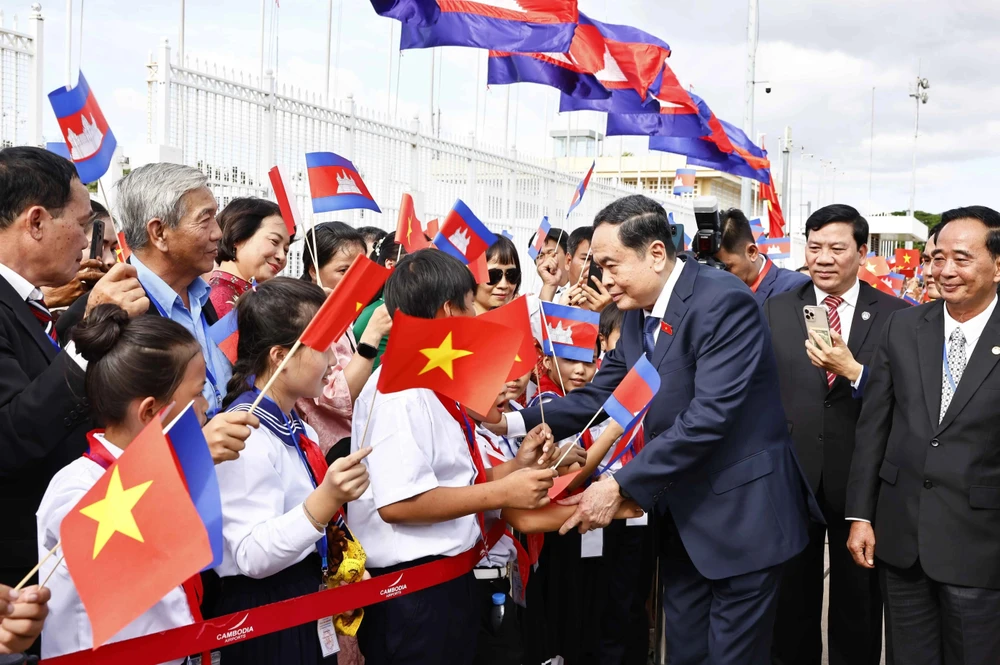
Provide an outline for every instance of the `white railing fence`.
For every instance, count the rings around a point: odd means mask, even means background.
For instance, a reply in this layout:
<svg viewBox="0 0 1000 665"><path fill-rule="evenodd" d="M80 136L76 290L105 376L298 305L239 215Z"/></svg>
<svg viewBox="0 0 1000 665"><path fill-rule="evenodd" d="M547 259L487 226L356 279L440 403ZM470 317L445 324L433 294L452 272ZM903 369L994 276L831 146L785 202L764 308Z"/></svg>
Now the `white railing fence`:
<svg viewBox="0 0 1000 665"><path fill-rule="evenodd" d="M487 145L470 135L461 138L431 135L415 117L408 124L358 107L351 96L326 104L320 95L279 85L269 72L261 79L189 59L182 67L171 62L170 46L165 39L148 65L148 143L180 149L182 162L205 171L221 206L237 196L271 196L267 170L276 163L287 168L302 217L318 222L338 219L356 226L371 225L393 231L402 193L413 193L422 220L444 217L456 199L462 198L493 231L509 230L522 254L544 214L555 225L570 229L590 223L597 212L616 198L637 192L607 179L593 178L583 202L565 224L566 210L583 173L562 173L554 169L552 160L530 160ZM347 211L312 216L304 156L310 151L332 151L352 160L383 212ZM687 229L694 226L691 210L677 202L657 197ZM297 272L291 261L288 272Z"/></svg>
<svg viewBox="0 0 1000 665"><path fill-rule="evenodd" d="M42 89L42 64L43 20L40 4L31 5L27 22L27 32L20 32L18 15L14 16L9 27L2 11L0 11L0 147L19 145L41 145Z"/></svg>

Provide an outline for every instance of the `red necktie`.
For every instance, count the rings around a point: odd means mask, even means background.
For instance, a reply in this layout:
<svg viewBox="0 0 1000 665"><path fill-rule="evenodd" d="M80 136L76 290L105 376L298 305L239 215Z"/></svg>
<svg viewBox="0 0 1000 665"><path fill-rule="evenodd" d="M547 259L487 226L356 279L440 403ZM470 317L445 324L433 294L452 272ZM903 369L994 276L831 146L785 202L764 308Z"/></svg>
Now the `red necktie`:
<svg viewBox="0 0 1000 665"><path fill-rule="evenodd" d="M824 298L823 302L826 306L828 311L828 318L830 329L840 335L842 334L840 317L837 309L844 300L842 297L830 295ZM832 386L838 375L828 371L826 374L827 376L828 388Z"/></svg>
<svg viewBox="0 0 1000 665"><path fill-rule="evenodd" d="M51 339L54 344L58 345L58 340L53 318L51 313L45 304L44 299L34 299L28 298L27 303L36 319L42 327L45 334Z"/></svg>

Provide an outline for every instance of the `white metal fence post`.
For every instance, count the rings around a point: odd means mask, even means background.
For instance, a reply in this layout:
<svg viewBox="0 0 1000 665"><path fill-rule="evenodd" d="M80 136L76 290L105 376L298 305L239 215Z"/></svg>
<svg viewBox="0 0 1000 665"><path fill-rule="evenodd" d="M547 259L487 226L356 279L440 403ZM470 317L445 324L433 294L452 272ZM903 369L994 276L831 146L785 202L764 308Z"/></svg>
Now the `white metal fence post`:
<svg viewBox="0 0 1000 665"><path fill-rule="evenodd" d="M477 174L475 154L475 133L470 131L469 135L470 149L467 160L467 178L465 199L467 203L475 209L479 208L476 194L477 192Z"/></svg>
<svg viewBox="0 0 1000 665"><path fill-rule="evenodd" d="M263 110L263 139L264 143L262 154L264 163L258 165L257 171L254 175L256 181L266 187L269 183L267 172L275 163L275 126L276 122L275 95L275 80L273 70L267 69L262 84L266 97L266 101Z"/></svg>
<svg viewBox="0 0 1000 665"><path fill-rule="evenodd" d="M171 141L170 127L171 111L171 68L169 40L164 37L161 43L157 66L157 76L159 85L157 91L156 118L156 142L162 146L170 145ZM188 156L184 154L184 159L190 163Z"/></svg>
<svg viewBox="0 0 1000 665"><path fill-rule="evenodd" d="M39 146L43 145L42 126L43 100L43 66L44 20L39 3L33 3L28 19L29 33L32 38L32 51L29 80L29 108L27 122L29 144Z"/></svg>

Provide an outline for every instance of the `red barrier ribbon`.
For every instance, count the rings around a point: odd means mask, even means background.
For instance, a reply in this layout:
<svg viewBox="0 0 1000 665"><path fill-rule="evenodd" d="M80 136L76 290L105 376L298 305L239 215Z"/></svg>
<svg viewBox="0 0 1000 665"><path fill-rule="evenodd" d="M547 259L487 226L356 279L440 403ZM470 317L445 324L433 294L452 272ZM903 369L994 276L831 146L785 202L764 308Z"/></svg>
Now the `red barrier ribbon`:
<svg viewBox="0 0 1000 665"><path fill-rule="evenodd" d="M480 541L472 548L460 554L363 581L237 612L224 616L149 635L113 643L91 650L84 650L42 661L42 665L88 665L98 661L104 665L135 665L143 663L159 663L208 651L347 612L412 593L453 580L472 571L504 533L507 524L499 520L489 531L486 543Z"/></svg>

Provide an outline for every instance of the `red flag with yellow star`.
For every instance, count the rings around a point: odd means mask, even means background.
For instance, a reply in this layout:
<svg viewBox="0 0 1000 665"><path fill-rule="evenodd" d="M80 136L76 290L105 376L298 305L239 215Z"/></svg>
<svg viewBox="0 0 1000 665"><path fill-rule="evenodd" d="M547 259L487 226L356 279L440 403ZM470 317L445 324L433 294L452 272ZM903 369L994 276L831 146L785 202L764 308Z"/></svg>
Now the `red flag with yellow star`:
<svg viewBox="0 0 1000 665"><path fill-rule="evenodd" d="M520 296L506 305L489 311L479 315L479 319L520 331L522 335L522 340L513 364L506 380L512 380L523 376L533 370L537 361L537 355L534 337L532 332L526 296Z"/></svg>
<svg viewBox="0 0 1000 665"><path fill-rule="evenodd" d="M434 319L412 317L397 311L393 318L393 326L382 361L382 367L377 387L383 394L414 388L434 390L481 414L488 412L506 381L521 344L522 332L476 317L462 316Z"/></svg>
<svg viewBox="0 0 1000 665"><path fill-rule="evenodd" d="M911 277L914 275L917 268L921 262L921 254L919 249L913 249L897 248L895 251L895 267L896 271Z"/></svg>
<svg viewBox="0 0 1000 665"><path fill-rule="evenodd" d="M408 193L403 193L401 202L395 238L395 242L401 244L408 254L430 246L430 242L424 234L423 228L415 213L412 196Z"/></svg>
<svg viewBox="0 0 1000 665"><path fill-rule="evenodd" d="M345 333L348 327L381 289L390 274L389 270L375 263L362 254L359 254L323 304L300 338L302 344L318 351L324 352Z"/></svg>
<svg viewBox="0 0 1000 665"><path fill-rule="evenodd" d="M213 557L208 533L194 506L157 417L143 430L63 520L60 531L63 556L91 622L95 647L102 645L122 629L211 562Z"/></svg>

